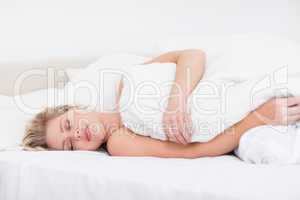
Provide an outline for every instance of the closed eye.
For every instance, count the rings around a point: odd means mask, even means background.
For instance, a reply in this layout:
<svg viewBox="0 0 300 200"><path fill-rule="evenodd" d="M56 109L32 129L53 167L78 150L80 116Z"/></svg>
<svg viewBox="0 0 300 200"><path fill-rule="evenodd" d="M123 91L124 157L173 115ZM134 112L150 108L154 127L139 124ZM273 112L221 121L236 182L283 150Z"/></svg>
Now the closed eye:
<svg viewBox="0 0 300 200"><path fill-rule="evenodd" d="M70 139L70 149L71 151L75 150L73 143L72 139L71 141Z"/></svg>
<svg viewBox="0 0 300 200"><path fill-rule="evenodd" d="M70 130L71 129L71 125L70 120L66 119L65 124L65 128L66 130Z"/></svg>
<svg viewBox="0 0 300 200"><path fill-rule="evenodd" d="M63 142L63 149L66 150L71 151L75 150L75 147L73 142L71 138L67 137L69 138L66 138Z"/></svg>

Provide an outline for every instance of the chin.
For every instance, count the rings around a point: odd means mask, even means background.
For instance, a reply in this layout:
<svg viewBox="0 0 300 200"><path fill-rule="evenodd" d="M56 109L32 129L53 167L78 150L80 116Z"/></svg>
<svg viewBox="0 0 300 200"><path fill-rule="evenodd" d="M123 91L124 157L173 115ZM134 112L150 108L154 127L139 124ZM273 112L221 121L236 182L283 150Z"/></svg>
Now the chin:
<svg viewBox="0 0 300 200"><path fill-rule="evenodd" d="M94 148L84 147L86 148L80 148L76 150L78 151L95 151L99 148Z"/></svg>
<svg viewBox="0 0 300 200"><path fill-rule="evenodd" d="M86 144L88 145L84 145L81 149L80 147L79 150L88 151L97 151L101 146L101 144L96 145L98 144Z"/></svg>

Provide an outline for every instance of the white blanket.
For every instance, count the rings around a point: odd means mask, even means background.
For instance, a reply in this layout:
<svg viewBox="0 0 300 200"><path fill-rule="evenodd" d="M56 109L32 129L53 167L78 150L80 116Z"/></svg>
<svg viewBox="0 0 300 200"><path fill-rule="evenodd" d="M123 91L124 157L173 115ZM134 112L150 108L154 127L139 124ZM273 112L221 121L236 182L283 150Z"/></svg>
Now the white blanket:
<svg viewBox="0 0 300 200"><path fill-rule="evenodd" d="M239 146L235 151L236 155L246 162L260 164L293 164L300 163L300 128L294 125L288 126L263 126L254 128L248 131L242 137L240 141Z"/></svg>
<svg viewBox="0 0 300 200"><path fill-rule="evenodd" d="M300 48L297 44L287 41L265 39L263 44L260 40L254 40L249 41L244 38L238 38L233 41L227 52L217 60L213 62L207 68L206 74L189 97L189 105L192 117L193 125L193 132L192 141L203 142L208 141L223 131L242 119L251 111L255 109L260 105L273 97L296 96L300 96ZM122 117L124 124L138 134L149 136L158 139L165 140L166 137L162 127L162 118L165 107L172 83L175 77L176 64L166 63L154 63L147 65L138 65L126 68L126 76L124 79L124 87L120 103Z"/></svg>

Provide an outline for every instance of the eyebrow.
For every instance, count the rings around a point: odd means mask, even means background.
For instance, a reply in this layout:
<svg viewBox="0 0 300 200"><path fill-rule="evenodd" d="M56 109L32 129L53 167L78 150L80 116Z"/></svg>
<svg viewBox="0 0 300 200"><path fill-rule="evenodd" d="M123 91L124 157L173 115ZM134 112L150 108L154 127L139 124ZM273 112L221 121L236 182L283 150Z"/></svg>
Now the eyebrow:
<svg viewBox="0 0 300 200"><path fill-rule="evenodd" d="M60 120L59 125L60 131L63 132L62 124L62 120Z"/></svg>
<svg viewBox="0 0 300 200"><path fill-rule="evenodd" d="M62 120L59 121L59 126L61 133L63 133L62 122ZM65 143L65 139L63 139L62 144L62 150L64 150Z"/></svg>

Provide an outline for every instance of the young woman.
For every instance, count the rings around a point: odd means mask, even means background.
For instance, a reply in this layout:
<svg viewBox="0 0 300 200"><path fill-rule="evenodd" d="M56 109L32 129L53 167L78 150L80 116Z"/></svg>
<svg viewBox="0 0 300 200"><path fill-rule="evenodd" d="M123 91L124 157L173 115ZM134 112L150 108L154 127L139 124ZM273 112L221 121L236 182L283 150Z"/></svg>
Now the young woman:
<svg viewBox="0 0 300 200"><path fill-rule="evenodd" d="M251 128L268 124L276 125L296 123L300 118L299 97L282 98L270 100L249 114L242 120L207 142L195 142L191 143L191 137L194 133L188 128L192 121L190 116L187 111L187 99L202 78L205 70L205 54L200 50L184 50L166 53L147 62L145 64L160 62L167 62L176 63L176 75L164 115L163 121L168 141L163 141L144 136L138 135L123 125L120 112L108 113L103 113L87 110L78 106L72 106L66 105L53 108L47 108L36 116L27 127L23 143L25 147L32 149L76 150L98 150L105 143L108 153L113 156L150 156L165 157L194 158L206 156L216 156L225 154L230 152L238 146L241 136ZM119 85L117 101L122 94L122 80ZM292 112L283 112L283 110L292 110ZM186 81L186 76L191 79Z"/></svg>

